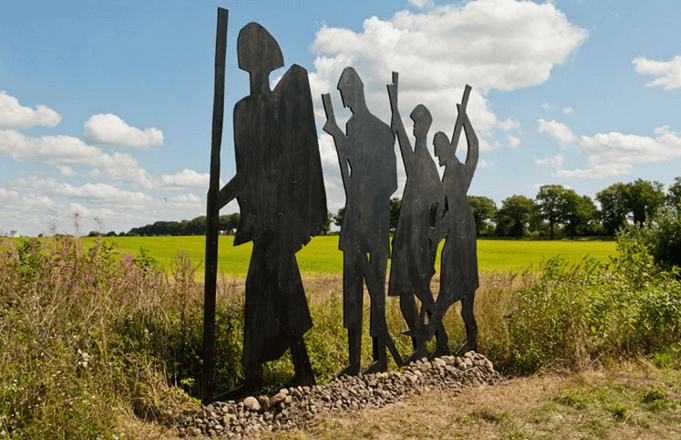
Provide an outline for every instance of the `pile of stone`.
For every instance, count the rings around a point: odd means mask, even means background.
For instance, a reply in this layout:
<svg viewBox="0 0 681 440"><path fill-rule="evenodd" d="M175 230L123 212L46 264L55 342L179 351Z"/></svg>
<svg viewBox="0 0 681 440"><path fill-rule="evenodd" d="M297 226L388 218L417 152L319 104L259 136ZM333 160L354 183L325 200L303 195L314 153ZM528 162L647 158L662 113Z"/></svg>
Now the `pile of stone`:
<svg viewBox="0 0 681 440"><path fill-rule="evenodd" d="M400 372L392 371L367 375L344 376L322 386L302 387L283 389L273 396L248 397L239 403L231 401L213 403L192 414L185 415L179 422L177 428L180 436L204 436L240 439L249 436L256 436L259 432L311 427L318 416L341 411L351 412L371 408L378 408L394 403L411 394L443 389L456 389L485 384L494 385L501 381L503 377L494 370L492 363L481 354L468 351L463 357L445 356L429 361L425 358L403 368Z"/></svg>

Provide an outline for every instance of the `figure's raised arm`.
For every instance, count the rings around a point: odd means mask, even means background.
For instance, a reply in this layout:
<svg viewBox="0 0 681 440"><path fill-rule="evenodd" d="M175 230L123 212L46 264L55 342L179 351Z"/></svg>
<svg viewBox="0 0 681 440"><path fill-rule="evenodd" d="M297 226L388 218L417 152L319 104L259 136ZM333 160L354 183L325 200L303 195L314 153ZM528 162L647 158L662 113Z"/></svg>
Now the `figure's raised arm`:
<svg viewBox="0 0 681 440"><path fill-rule="evenodd" d="M398 82L399 72L393 72L393 83L388 85L387 86L390 102L392 112L391 129L397 136L400 147L401 153L407 174L410 174L411 164L411 155L414 153L408 136L402 121L398 106Z"/></svg>
<svg viewBox="0 0 681 440"><path fill-rule="evenodd" d="M327 121L322 130L334 137L338 146L339 137L345 138L345 135L339 126L338 126L336 121L331 99L330 94L327 93L322 95L323 106L326 114Z"/></svg>
<svg viewBox="0 0 681 440"><path fill-rule="evenodd" d="M350 176L350 169L348 153L346 146L348 138L336 122L332 104L330 94L323 94L322 97L323 105L327 119L327 121L323 128L324 131L333 137L339 161L339 165L341 169L341 174L347 191L347 183Z"/></svg>
<svg viewBox="0 0 681 440"><path fill-rule="evenodd" d="M470 185L472 178L477 166L479 155L479 141L465 110L462 103L461 105L457 105L457 109L462 120L464 130L465 130L467 142L467 155L465 164L467 183L466 181L466 186Z"/></svg>

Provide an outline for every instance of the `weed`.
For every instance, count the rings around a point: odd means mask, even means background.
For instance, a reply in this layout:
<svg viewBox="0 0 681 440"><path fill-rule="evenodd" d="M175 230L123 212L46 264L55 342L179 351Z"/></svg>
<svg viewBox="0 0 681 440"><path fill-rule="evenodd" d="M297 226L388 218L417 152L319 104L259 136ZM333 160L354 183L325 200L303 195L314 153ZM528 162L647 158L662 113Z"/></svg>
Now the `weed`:
<svg viewBox="0 0 681 440"><path fill-rule="evenodd" d="M567 390L562 392L558 395L553 398L553 401L560 404L571 407L577 410L581 410L586 408L588 400L585 397L580 390Z"/></svg>

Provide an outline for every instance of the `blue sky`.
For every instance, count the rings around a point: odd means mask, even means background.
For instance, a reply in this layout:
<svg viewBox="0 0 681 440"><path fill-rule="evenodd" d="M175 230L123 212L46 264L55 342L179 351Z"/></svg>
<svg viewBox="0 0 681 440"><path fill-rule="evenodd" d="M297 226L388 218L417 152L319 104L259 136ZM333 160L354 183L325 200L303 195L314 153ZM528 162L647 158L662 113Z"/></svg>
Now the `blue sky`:
<svg viewBox="0 0 681 440"><path fill-rule="evenodd" d="M400 111L408 128L411 109L420 102L429 108L434 119L431 135L440 130L451 133L464 84L474 87L467 110L481 142L480 163L468 194L491 197L498 203L515 193L534 197L541 184L561 184L591 197L611 184L643 178L669 185L681 172L681 29L678 25L681 4L674 1L557 0L550 2L483 0L456 2L423 0L393 1L162 1L43 2L30 0L3 4L0 27L0 231L36 235L57 224L57 232L74 233L73 216L78 211L81 233L99 228L93 218L99 218L104 232L119 232L159 220L182 220L204 215L209 165L216 11L218 6L229 9L225 128L222 149L222 181L228 181L235 174L230 110L248 91L248 75L236 67L236 39L239 29L252 20L261 24L279 41L286 67L272 73L273 83L295 62L309 71L316 113L329 207L335 213L345 202L332 140L320 131L324 123L320 95L331 92L339 122L349 117L335 88L341 71L347 64L355 67L364 81L369 109L389 124L390 111L386 88L393 70L400 73ZM402 188L405 180L398 152L398 173ZM222 214L239 210L235 201L222 210Z"/></svg>

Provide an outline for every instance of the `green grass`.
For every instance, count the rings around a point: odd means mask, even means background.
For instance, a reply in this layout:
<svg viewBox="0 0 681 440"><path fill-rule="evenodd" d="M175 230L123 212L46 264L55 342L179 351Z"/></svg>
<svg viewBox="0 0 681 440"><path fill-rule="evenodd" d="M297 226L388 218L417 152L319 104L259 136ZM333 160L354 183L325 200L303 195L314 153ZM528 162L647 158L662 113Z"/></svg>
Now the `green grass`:
<svg viewBox="0 0 681 440"><path fill-rule="evenodd" d="M536 270L543 261L555 256L560 255L571 263L577 263L587 255L600 260L606 260L610 256L615 255L615 241L558 240L554 241L520 240L478 240L478 260L480 271L501 270L524 270L530 267ZM138 255L142 247L165 268L169 268L173 258L181 251L187 252L194 264L204 261L205 249L205 236L189 236L187 237L123 237L105 238L105 241L112 241L118 244L122 252ZM342 273L343 254L338 248L338 236L316 237L296 255L302 273ZM226 236L219 239L219 271L241 277L247 273L252 246L250 242L236 247L232 245L234 236ZM202 265L196 273L202 274L204 269ZM439 266L439 256L436 264Z"/></svg>

